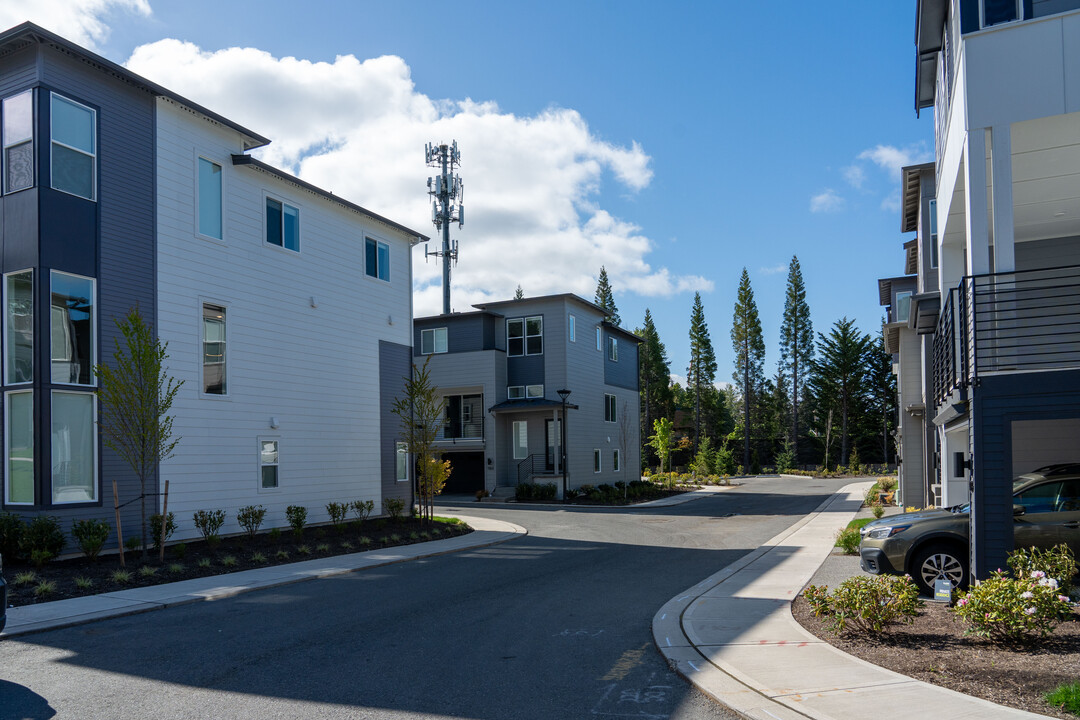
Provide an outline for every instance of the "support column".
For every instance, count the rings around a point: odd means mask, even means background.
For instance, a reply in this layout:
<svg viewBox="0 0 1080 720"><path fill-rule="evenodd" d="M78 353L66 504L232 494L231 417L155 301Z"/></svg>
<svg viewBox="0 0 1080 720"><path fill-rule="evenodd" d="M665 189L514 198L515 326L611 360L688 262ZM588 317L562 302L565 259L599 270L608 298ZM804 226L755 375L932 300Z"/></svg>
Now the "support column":
<svg viewBox="0 0 1080 720"><path fill-rule="evenodd" d="M968 131L964 152L965 174L965 222L967 255L965 275L985 274L990 271L989 256L989 232L987 194L986 129L981 128Z"/></svg>
<svg viewBox="0 0 1080 720"><path fill-rule="evenodd" d="M1015 243L1011 154L1011 128L1008 124L992 127L991 133L992 173L992 222L994 241L994 272L1013 272L1015 268Z"/></svg>

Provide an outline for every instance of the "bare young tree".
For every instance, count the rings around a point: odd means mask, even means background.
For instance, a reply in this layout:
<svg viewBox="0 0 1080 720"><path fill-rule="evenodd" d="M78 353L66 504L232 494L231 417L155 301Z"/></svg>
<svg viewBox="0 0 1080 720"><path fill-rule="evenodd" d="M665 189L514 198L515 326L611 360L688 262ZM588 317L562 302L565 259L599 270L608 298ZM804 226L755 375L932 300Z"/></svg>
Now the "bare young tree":
<svg viewBox="0 0 1080 720"><path fill-rule="evenodd" d="M414 365L412 376L404 378L405 396L395 399L391 410L400 420L400 440L406 444L409 453L415 461L422 520L430 520L433 516L434 496L441 492L450 473L450 463L436 458L434 446L440 432L446 423L445 410L445 400L431 381L428 365L430 361L429 356L421 368Z"/></svg>

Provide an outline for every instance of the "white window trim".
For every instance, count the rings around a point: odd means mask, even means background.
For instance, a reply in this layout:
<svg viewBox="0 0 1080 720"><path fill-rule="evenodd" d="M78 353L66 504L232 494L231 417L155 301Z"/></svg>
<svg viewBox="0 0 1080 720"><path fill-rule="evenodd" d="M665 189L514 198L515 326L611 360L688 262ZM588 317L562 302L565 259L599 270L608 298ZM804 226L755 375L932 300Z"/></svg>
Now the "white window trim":
<svg viewBox="0 0 1080 720"><path fill-rule="evenodd" d="M10 436L8 430L11 427L10 414L11 403L9 398L13 395L18 394L30 394L33 399L34 390L30 388L4 392L4 411L3 415L4 423L4 441L3 472L4 476L3 493L3 505L8 506L17 506L22 507L35 505L35 501L33 498L29 503L13 502L8 501L9 494L10 472ZM36 448L37 433L35 431L32 435L32 440ZM32 456L32 457L36 463L36 456ZM50 485L51 483L51 472L50 474ZM35 471L35 478L38 476Z"/></svg>
<svg viewBox="0 0 1080 720"><path fill-rule="evenodd" d="M505 326L505 334L507 357L515 357L540 356L544 354L544 337L543 322L544 316L542 315L535 315L507 318ZM512 322L521 322L522 326L522 354L511 354L510 349L510 345L509 324ZM530 337L539 337L541 342L541 348L540 352L529 353L528 348L528 341ZM539 320L540 324L540 331L539 335L529 335L528 330L528 325L530 320Z"/></svg>
<svg viewBox="0 0 1080 720"><path fill-rule="evenodd" d="M230 309L230 304L211 298L199 297L197 305L198 340L196 344L196 360L198 391L198 398L220 401L231 401L231 392L232 386L230 374L229 346L230 342L228 333ZM226 356L224 378L226 392L221 394L205 393L203 389L203 373L205 330L203 319L203 309L205 305L211 305L222 308L225 312L226 320Z"/></svg>
<svg viewBox="0 0 1080 720"><path fill-rule="evenodd" d="M930 242L932 246L929 250L930 256L930 265L931 269L937 269L939 264L938 259L937 206L937 201L935 197L929 201L929 207L928 212L930 216L929 221L929 230Z"/></svg>
<svg viewBox="0 0 1080 720"><path fill-rule="evenodd" d="M388 241L372 234L363 234L364 246L363 250L364 264L364 276L367 280L376 281L380 283L390 284L393 276L393 272L390 249L391 245ZM368 241L376 243L376 274L372 275L368 274L366 246ZM378 274L378 249L380 245L387 247L387 279L380 278Z"/></svg>
<svg viewBox="0 0 1080 720"><path fill-rule="evenodd" d="M447 327L421 329L421 355L444 354L448 352L448 348ZM431 333L431 345L432 349L429 353L424 351L424 333ZM437 341L440 330L442 334L444 350L439 351Z"/></svg>
<svg viewBox="0 0 1080 720"><path fill-rule="evenodd" d="M196 237L206 241L222 245L226 245L226 220L225 199L227 191L226 165L221 161L208 154L200 152L196 150L194 154L194 182L193 205L194 210L193 217L193 232ZM200 189L199 185L200 173L199 160L205 160L218 166L221 170L221 238L216 237L202 233L200 226Z"/></svg>
<svg viewBox="0 0 1080 720"><path fill-rule="evenodd" d="M512 421L511 435L512 443L512 459L517 460L522 460L528 458L528 424L525 419L520 421ZM519 457L518 452L521 448L518 443L518 425L524 426L525 436L525 441L524 454Z"/></svg>
<svg viewBox="0 0 1080 720"><path fill-rule="evenodd" d="M263 245L278 251L286 252L293 256L300 255L304 246L302 235L301 209L298 205L286 200L282 196L264 191L262 203L262 237ZM266 216L268 199L280 203L282 207L282 233L284 233L284 225L285 207L289 207L297 211L297 237L298 249L293 250L284 246L284 236L282 236L282 245L277 245L268 241L267 236L268 230Z"/></svg>
<svg viewBox="0 0 1080 720"><path fill-rule="evenodd" d="M896 293L896 315L895 322L907 322L910 316L911 308L911 299L914 294L912 291L902 291ZM907 297L908 301L908 317L900 318L900 314L901 298Z"/></svg>
<svg viewBox="0 0 1080 720"><path fill-rule="evenodd" d="M621 464L620 449L616 448L613 451L613 463L612 472L620 472Z"/></svg>
<svg viewBox="0 0 1080 720"><path fill-rule="evenodd" d="M986 25L985 18L985 0L978 0L979 16L979 28L982 30L999 27L1010 24L1023 21L1024 15L1023 0L1014 0L1016 9L1016 18L1013 20L1005 21L991 25Z"/></svg>
<svg viewBox="0 0 1080 720"><path fill-rule="evenodd" d="M617 338L613 337L609 337L608 350L608 359L613 362L618 362L618 347Z"/></svg>
<svg viewBox="0 0 1080 720"><path fill-rule="evenodd" d="M568 334L570 342L576 342L576 319L575 315L569 313L568 318Z"/></svg>
<svg viewBox="0 0 1080 720"><path fill-rule="evenodd" d="M0 360L3 364L2 374L5 385L16 386L31 385L37 370L36 366L32 367L32 376L31 381L15 382L9 377L8 364L8 353L11 352L12 344L10 336L10 324L7 317L8 307L8 276L31 272L32 286L32 317L37 316L37 294L38 275L33 268L27 268L2 274L2 281L3 285L0 289L0 305L2 305L2 313L0 317L3 324L3 351L0 355ZM38 345L38 339L35 332L33 338L34 345ZM50 306L50 345L51 343L51 304Z"/></svg>
<svg viewBox="0 0 1080 720"><path fill-rule="evenodd" d="M596 348L598 352L603 350L602 334L602 330L601 326L596 326Z"/></svg>
<svg viewBox="0 0 1080 720"><path fill-rule="evenodd" d="M410 467L411 469L410 454L407 450L407 443L397 441L399 442L395 442L395 482L408 482L410 478ZM404 449L405 463L405 477L398 477L397 468L397 459Z"/></svg>
<svg viewBox="0 0 1080 720"><path fill-rule="evenodd" d="M50 91L49 116L50 123L49 132L49 160L50 188L59 192L93 202L97 202L97 195L98 185L97 181L98 167L99 143L97 117L97 111L93 108L63 94ZM54 139L53 124L52 101L54 96L90 111L92 119L92 129L94 153L87 153L83 150L58 141ZM52 176L53 158L53 145L58 145L78 153L89 156L93 159L92 170L92 190L90 199L80 195L55 187Z"/></svg>
<svg viewBox="0 0 1080 720"><path fill-rule="evenodd" d="M594 474L602 473L602 453L600 449L594 449Z"/></svg>
<svg viewBox="0 0 1080 720"><path fill-rule="evenodd" d="M82 500L65 503L56 501L53 496L51 462L50 468L48 494L49 504L53 506L82 505L98 503L100 499L99 476L98 468L99 464L98 449L98 402L97 394L93 392L76 392L68 390L55 389L51 391L49 396L50 410L50 417L52 413L51 407L54 396L58 394L77 395L87 395L91 397L92 438L93 456L92 460L93 474L92 488L94 494L90 500Z"/></svg>
<svg viewBox="0 0 1080 720"><path fill-rule="evenodd" d="M507 386L507 399L509 400L526 399L526 391L524 385L520 385L516 386ZM516 397L511 395L511 391L516 389L520 391L520 395Z"/></svg>
<svg viewBox="0 0 1080 720"><path fill-rule="evenodd" d="M544 397L544 385L542 384L525 385L525 399L539 399ZM538 394L534 394L533 391L538 388Z"/></svg>
<svg viewBox="0 0 1080 720"><path fill-rule="evenodd" d="M99 311L99 303L97 295L97 279L77 274L54 270L50 270L49 277L49 290L51 299L52 283L52 276L58 274L91 281L93 296L92 302L93 312L91 327L91 346L90 350L91 382L86 384L74 383L52 382L52 331L51 302L49 308L49 340L46 351L49 357L49 381L53 386L79 388L97 388L96 376L93 371L93 367L98 364L97 354L99 345L98 331ZM35 342L39 339L35 335Z"/></svg>
<svg viewBox="0 0 1080 720"><path fill-rule="evenodd" d="M604 410L605 422L615 423L618 422L617 417L617 396L612 394L605 393L604 397L605 401L605 406ZM608 419L608 412L609 406L611 409L611 419Z"/></svg>
<svg viewBox="0 0 1080 720"><path fill-rule="evenodd" d="M2 162L0 166L0 172L2 172L2 182L0 182L0 190L4 195L8 195L37 187L37 121L38 115L35 100L35 92L33 88L2 98L3 102L28 94L30 95L31 111L31 135L29 139L16 142L8 143L6 137L0 139ZM35 160L33 163L31 184L27 187L11 190L7 189L7 164L8 158L7 149L26 143L30 142L32 155ZM51 149L50 151L50 182L51 180ZM51 110L50 112L50 124L51 122Z"/></svg>
<svg viewBox="0 0 1080 720"><path fill-rule="evenodd" d="M280 458L281 454L281 436L277 435L261 435L257 437L256 452L256 489L259 494L272 494L281 492L282 484L282 478ZM272 441L277 443L277 447L278 459L276 463L268 463L264 464L262 461L262 443L268 441ZM262 480L262 467L269 466L277 467L277 485L269 488L263 487Z"/></svg>

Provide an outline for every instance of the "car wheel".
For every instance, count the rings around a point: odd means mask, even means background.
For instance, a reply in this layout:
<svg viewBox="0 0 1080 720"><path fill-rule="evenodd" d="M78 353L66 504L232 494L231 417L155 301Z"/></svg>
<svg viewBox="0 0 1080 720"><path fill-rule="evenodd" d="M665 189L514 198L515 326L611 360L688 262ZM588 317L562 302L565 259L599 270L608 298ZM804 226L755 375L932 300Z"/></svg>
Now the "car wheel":
<svg viewBox="0 0 1080 720"><path fill-rule="evenodd" d="M911 575L922 593L933 597L935 581L941 578L949 579L954 589L967 587L968 578L968 560L955 546L936 544L923 548L915 555L911 568Z"/></svg>

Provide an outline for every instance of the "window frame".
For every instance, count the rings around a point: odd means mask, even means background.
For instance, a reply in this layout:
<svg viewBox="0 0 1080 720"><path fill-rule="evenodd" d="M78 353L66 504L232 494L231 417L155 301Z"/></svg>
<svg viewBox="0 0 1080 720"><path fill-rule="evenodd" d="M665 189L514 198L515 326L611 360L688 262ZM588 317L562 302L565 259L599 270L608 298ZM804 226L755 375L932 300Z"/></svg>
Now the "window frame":
<svg viewBox="0 0 1080 720"><path fill-rule="evenodd" d="M194 232L197 237L214 242L224 244L225 240L225 210L224 205L225 189L225 164L205 154L196 152L195 159L194 225ZM219 222L218 235L214 235L203 232L201 211L203 204L201 170L203 161L218 168L218 195L217 200L219 212Z"/></svg>
<svg viewBox="0 0 1080 720"><path fill-rule="evenodd" d="M33 421L35 413L34 398L35 390L31 387L3 392L4 402L3 419L4 423L3 452L3 506L30 507L37 505L36 461L36 445L37 435ZM31 405L31 429L30 436L31 444L32 482L31 491L33 496L30 502L16 502L9 499L11 477L10 464L11 441L10 430L13 426L10 418L11 406L11 396L19 394L29 394Z"/></svg>
<svg viewBox="0 0 1080 720"><path fill-rule="evenodd" d="M512 430L511 434L512 444L512 459L517 460L523 460L529 457L528 446L528 420L516 420L512 422ZM520 432L524 432L524 446L519 444L520 437L519 436ZM519 450L523 450L523 454L519 455Z"/></svg>
<svg viewBox="0 0 1080 720"><path fill-rule="evenodd" d="M568 314L568 336L570 342L576 342L576 317L572 314Z"/></svg>
<svg viewBox="0 0 1080 720"><path fill-rule="evenodd" d="M895 322L908 322L911 310L911 303L914 293L911 291L898 291L896 297ZM906 307L906 311L901 318L901 310L904 306L903 299L907 299Z"/></svg>
<svg viewBox="0 0 1080 720"><path fill-rule="evenodd" d="M282 250L297 254L301 254L301 208L286 201L282 197L269 193L263 193L263 244ZM279 219L280 243L272 242L269 237L270 230L268 214L270 202L279 204L280 221ZM295 211L296 223L296 245L295 249L286 245L286 230L285 219L288 209Z"/></svg>
<svg viewBox="0 0 1080 720"><path fill-rule="evenodd" d="M612 464L612 472L621 472L621 464L620 449L618 448L613 449Z"/></svg>
<svg viewBox="0 0 1080 720"><path fill-rule="evenodd" d="M99 346L98 328L99 310L99 301L97 295L97 278L51 269L49 275L49 290L50 296L48 332L49 338L48 346L49 360L49 383L56 386L82 388L94 388L98 386L93 370L94 366L98 364L97 354ZM61 275L90 281L92 290L92 309L90 321L90 339L89 368L90 382L86 383L56 382L52 377L53 349L52 328L52 306L51 302L53 285L52 280L55 275Z"/></svg>
<svg viewBox="0 0 1080 720"><path fill-rule="evenodd" d="M542 399L544 396L544 385L542 384L525 385L525 399Z"/></svg>
<svg viewBox="0 0 1080 720"><path fill-rule="evenodd" d="M280 492L282 478L280 469L281 435L259 435L257 439L257 467L256 480L258 493L273 493ZM275 445L274 452L277 459L272 463L263 462L263 444L272 441ZM264 467L275 467L275 485L268 487L263 484L263 471Z"/></svg>
<svg viewBox="0 0 1080 720"><path fill-rule="evenodd" d="M603 344L602 340L603 336L602 328L599 324L596 328L596 350L603 352Z"/></svg>
<svg viewBox="0 0 1080 720"><path fill-rule="evenodd" d="M605 422L616 423L618 414L617 409L617 396L613 394L605 393L604 397L605 401Z"/></svg>
<svg viewBox="0 0 1080 720"><path fill-rule="evenodd" d="M939 262L937 215L937 202L936 198L932 198L929 202L928 215L929 213L930 245L930 266L932 270L938 268Z"/></svg>
<svg viewBox="0 0 1080 720"><path fill-rule="evenodd" d="M198 322L199 328L199 341L197 345L197 366L199 370L199 397L213 399L230 399L230 394L228 326L229 322L229 304L212 299L200 297L199 302ZM222 376L223 393L209 393L205 391L205 347L206 343L205 320L205 309L208 306L222 310L223 316L223 323L225 330L225 347Z"/></svg>
<svg viewBox="0 0 1080 720"><path fill-rule="evenodd" d="M37 342L34 324L34 320L37 292L36 274L33 267L3 274L3 285L0 294L0 303L3 307L3 351L2 355L3 369L3 382L5 386L19 386L33 384L36 369L34 359ZM29 272L31 277L31 310L30 314L31 330L31 376L29 380L17 381L12 378L9 363L13 346L11 335L11 328L12 324L9 314L9 281L12 276L23 274ZM51 341L51 304L50 306L50 343Z"/></svg>
<svg viewBox="0 0 1080 720"><path fill-rule="evenodd" d="M0 156L2 160L0 167L2 171L2 191L4 195L10 194L37 187L37 157L36 148L37 112L34 88L30 89L4 97L1 102L3 110L0 114L5 123L0 127ZM6 128L7 103L25 95L30 95L31 129L30 138L8 143ZM14 189L8 188L8 150L28 143L31 148L31 178L30 185Z"/></svg>
<svg viewBox="0 0 1080 720"><path fill-rule="evenodd" d="M365 235L364 258L364 271L366 277L383 282L391 283L391 271L390 248L389 243L378 239L370 235ZM368 260L368 254L367 249L370 245L374 245L375 249L375 267L373 273ZM383 271L384 267L380 260L380 249L385 249L385 278Z"/></svg>
<svg viewBox="0 0 1080 720"><path fill-rule="evenodd" d="M421 329L421 348L420 355L444 354L448 352L447 327L433 328ZM431 340L431 349L425 352L425 334L430 334ZM438 342L441 330L442 350L438 349Z"/></svg>
<svg viewBox="0 0 1080 720"><path fill-rule="evenodd" d="M602 451L598 448L594 448L594 474L602 473Z"/></svg>
<svg viewBox="0 0 1080 720"><path fill-rule="evenodd" d="M535 315L507 318L505 323L507 357L539 356L544 354L544 344L543 315ZM521 336L511 336L510 327L512 323L521 323ZM521 340L521 353L513 352L511 348L511 340ZM540 350L533 352L529 352L529 340L539 340ZM539 333L529 334L529 325L531 321L539 323Z"/></svg>
<svg viewBox="0 0 1080 720"><path fill-rule="evenodd" d="M1023 0L1013 0L1016 16L1011 19L1002 21L988 25L986 23L986 0L979 0L978 4L979 12L979 29L983 30L1025 20L1024 19L1024 5Z"/></svg>
<svg viewBox="0 0 1080 720"><path fill-rule="evenodd" d="M97 109L54 91L50 91L49 114L49 185L50 189L93 202L97 202L99 141L98 136ZM91 134L93 151L89 153L83 150L59 141L55 139L53 103L54 98L88 110L91 117ZM91 158L91 198L56 187L54 177L54 157L53 148L57 145Z"/></svg>
<svg viewBox="0 0 1080 720"><path fill-rule="evenodd" d="M526 399L526 391L524 385L517 385L513 386L507 386L507 400L515 400ZM518 393L511 391L521 391Z"/></svg>
<svg viewBox="0 0 1080 720"><path fill-rule="evenodd" d="M395 482L408 482L410 478L410 464L409 459L408 444L404 442L398 441L395 444ZM404 457L404 464L399 463ZM402 468L404 471L404 477L402 477Z"/></svg>
<svg viewBox="0 0 1080 720"><path fill-rule="evenodd" d="M607 357L610 362L618 362L618 345L617 338L609 336L608 349Z"/></svg>
<svg viewBox="0 0 1080 720"><path fill-rule="evenodd" d="M50 415L50 425L49 432L51 437L53 424L57 415L52 406L56 395L76 395L89 397L91 402L91 441L92 453L91 466L93 470L93 477L91 485L93 492L93 497L88 500L81 500L66 502L59 502L55 499L54 490L52 464L50 458L50 466L48 496L50 506L80 506L101 504L99 461L98 402L97 393L71 390L64 386L49 391Z"/></svg>

